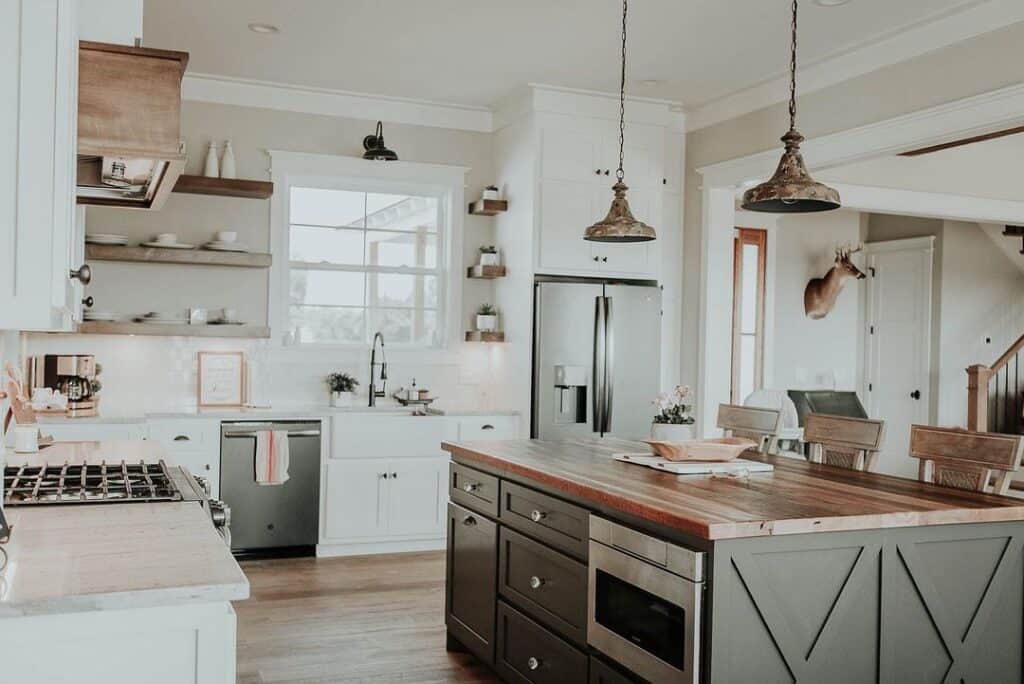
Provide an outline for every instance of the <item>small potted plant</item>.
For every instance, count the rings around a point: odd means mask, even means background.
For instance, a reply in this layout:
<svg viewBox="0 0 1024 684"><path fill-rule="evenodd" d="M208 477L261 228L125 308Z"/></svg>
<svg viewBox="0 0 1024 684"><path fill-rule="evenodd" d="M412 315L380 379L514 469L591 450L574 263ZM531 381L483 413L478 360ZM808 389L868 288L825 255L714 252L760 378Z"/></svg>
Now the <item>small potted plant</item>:
<svg viewBox="0 0 1024 684"><path fill-rule="evenodd" d="M693 400L691 389L687 386L678 386L671 392L660 393L653 402L659 412L654 416L651 431L651 439L676 443L694 439L693 426L695 420L692 414Z"/></svg>
<svg viewBox="0 0 1024 684"><path fill-rule="evenodd" d="M343 408L352 406L355 391L359 384L357 380L347 373L334 372L327 376L327 383L331 393L330 404L333 407Z"/></svg>
<svg viewBox="0 0 1024 684"><path fill-rule="evenodd" d="M478 330L490 332L497 330L498 324L498 317L496 308L489 303L485 303L478 308L476 318L476 325Z"/></svg>
<svg viewBox="0 0 1024 684"><path fill-rule="evenodd" d="M499 200L499 188L495 185L489 185L483 190L482 197L485 200Z"/></svg>
<svg viewBox="0 0 1024 684"><path fill-rule="evenodd" d="M480 254L480 266L495 266L499 265L499 257L497 248L492 245L488 246L482 246L479 248Z"/></svg>

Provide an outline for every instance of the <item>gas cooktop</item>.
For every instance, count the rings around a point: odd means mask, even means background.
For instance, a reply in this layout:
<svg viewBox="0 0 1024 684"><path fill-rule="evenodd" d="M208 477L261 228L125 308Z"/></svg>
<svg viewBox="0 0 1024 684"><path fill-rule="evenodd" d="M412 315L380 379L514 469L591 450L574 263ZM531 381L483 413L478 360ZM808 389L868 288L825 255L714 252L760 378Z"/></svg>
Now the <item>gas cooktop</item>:
<svg viewBox="0 0 1024 684"><path fill-rule="evenodd" d="M32 466L7 466L4 470L4 505L87 503L111 503L180 501L184 498L178 484L164 462L130 464L125 462L76 465L69 464Z"/></svg>

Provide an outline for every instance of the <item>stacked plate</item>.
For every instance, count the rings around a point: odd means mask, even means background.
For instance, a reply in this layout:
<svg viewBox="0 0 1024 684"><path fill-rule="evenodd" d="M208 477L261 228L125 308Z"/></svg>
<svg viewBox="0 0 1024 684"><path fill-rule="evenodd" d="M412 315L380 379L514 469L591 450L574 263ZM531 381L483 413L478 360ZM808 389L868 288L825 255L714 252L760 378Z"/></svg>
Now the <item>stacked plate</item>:
<svg viewBox="0 0 1024 684"><path fill-rule="evenodd" d="M214 240L203 245L204 249L215 251L238 252L248 252L249 250L246 246L236 242L227 242Z"/></svg>
<svg viewBox="0 0 1024 684"><path fill-rule="evenodd" d="M182 325L188 323L188 315L181 312L149 312L133 319L137 322L171 325Z"/></svg>
<svg viewBox="0 0 1024 684"><path fill-rule="evenodd" d="M189 250L194 249L195 245L186 243L182 243L163 241L148 241L140 243L140 246L147 247L164 248L168 249Z"/></svg>
<svg viewBox="0 0 1024 684"><path fill-rule="evenodd" d="M85 238L85 242L89 244L106 245L112 245L125 246L128 242L128 237L124 235L114 234L95 233L93 234L86 234Z"/></svg>

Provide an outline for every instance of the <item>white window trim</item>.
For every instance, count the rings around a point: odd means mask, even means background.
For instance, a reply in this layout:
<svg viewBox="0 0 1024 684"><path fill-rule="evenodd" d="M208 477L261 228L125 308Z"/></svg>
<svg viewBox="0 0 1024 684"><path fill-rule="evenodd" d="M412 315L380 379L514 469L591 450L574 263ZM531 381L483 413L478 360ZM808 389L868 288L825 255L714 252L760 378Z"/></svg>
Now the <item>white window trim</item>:
<svg viewBox="0 0 1024 684"><path fill-rule="evenodd" d="M356 157L275 150L267 150L271 160L271 179L276 187L270 203L272 263L268 285L269 320L273 346L310 352L369 349L369 344L313 344L285 345L285 336L289 328L288 302L289 244L290 187L306 185L317 187L350 187L357 184L363 188L372 188L376 182L387 192L399 191L407 183L410 193L430 192L439 196L445 221L440 258L445 276L442 292L444 310L441 335L442 342L439 347L402 347L403 351L431 354L452 349L459 341L462 286L461 273L465 198L465 175L471 170L466 167L399 161L371 161Z"/></svg>

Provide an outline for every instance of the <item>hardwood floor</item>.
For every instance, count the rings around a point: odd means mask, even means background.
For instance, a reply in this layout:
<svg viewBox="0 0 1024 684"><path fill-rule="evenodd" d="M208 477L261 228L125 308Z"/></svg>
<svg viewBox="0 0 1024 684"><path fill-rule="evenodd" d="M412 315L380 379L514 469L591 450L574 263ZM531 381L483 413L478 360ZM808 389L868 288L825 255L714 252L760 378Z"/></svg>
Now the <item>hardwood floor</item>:
<svg viewBox="0 0 1024 684"><path fill-rule="evenodd" d="M331 559L292 559L243 562L242 567L251 584L251 599L234 604L238 617L238 682L245 684L289 682L307 684L316 683L395 682L418 684L450 682L490 684L498 681L486 668L467 655L445 651L444 604L444 552L426 553Z"/></svg>

